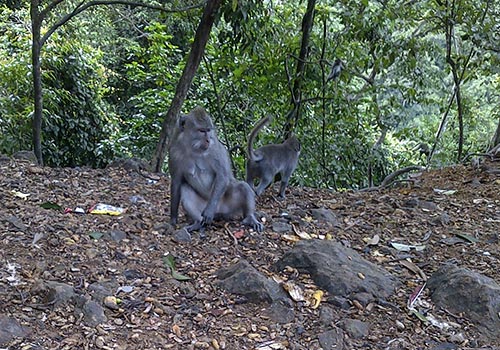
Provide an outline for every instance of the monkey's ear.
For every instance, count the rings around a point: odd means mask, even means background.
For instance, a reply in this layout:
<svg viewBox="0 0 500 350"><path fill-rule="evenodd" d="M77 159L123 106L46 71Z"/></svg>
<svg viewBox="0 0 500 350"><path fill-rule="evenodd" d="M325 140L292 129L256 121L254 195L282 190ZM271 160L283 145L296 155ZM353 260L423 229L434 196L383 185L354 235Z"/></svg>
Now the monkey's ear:
<svg viewBox="0 0 500 350"><path fill-rule="evenodd" d="M187 115L183 114L181 114L177 121L179 129L182 131L184 131L185 123L186 123Z"/></svg>

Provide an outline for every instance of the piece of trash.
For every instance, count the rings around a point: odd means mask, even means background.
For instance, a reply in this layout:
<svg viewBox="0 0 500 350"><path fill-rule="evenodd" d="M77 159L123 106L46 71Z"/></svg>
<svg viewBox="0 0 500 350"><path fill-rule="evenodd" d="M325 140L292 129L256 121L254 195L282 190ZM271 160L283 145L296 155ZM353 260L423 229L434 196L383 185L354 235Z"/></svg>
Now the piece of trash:
<svg viewBox="0 0 500 350"><path fill-rule="evenodd" d="M434 189L434 193L435 192L439 194L447 195L451 195L457 192L457 190L450 190L438 189Z"/></svg>
<svg viewBox="0 0 500 350"><path fill-rule="evenodd" d="M362 239L366 242L366 244L370 246L377 245L380 241L380 237L377 233L373 238L366 238Z"/></svg>
<svg viewBox="0 0 500 350"><path fill-rule="evenodd" d="M408 309L413 310L416 302L419 298L424 290L426 283L422 284L424 285L418 286L416 287L414 291L410 296L408 300L407 305Z"/></svg>
<svg viewBox="0 0 500 350"><path fill-rule="evenodd" d="M86 213L84 209L80 207L77 207L73 209L71 208L65 208L64 212L65 214L72 213L80 214L84 214Z"/></svg>
<svg viewBox="0 0 500 350"><path fill-rule="evenodd" d="M89 208L89 213L93 214L97 214L114 215L114 216L121 215L126 210L123 208L114 206L106 204L100 203L99 203Z"/></svg>
<svg viewBox="0 0 500 350"><path fill-rule="evenodd" d="M23 193L19 191L12 190L11 192L14 196L15 197L22 198L20 199L26 200L30 195L31 194Z"/></svg>
<svg viewBox="0 0 500 350"><path fill-rule="evenodd" d="M400 251L403 251L407 252L413 250L420 251L424 250L426 246L424 245L409 245L392 242L389 243L396 249Z"/></svg>
<svg viewBox="0 0 500 350"><path fill-rule="evenodd" d="M118 287L117 291L117 295L119 292L130 293L134 290L134 287L129 285L125 285L127 286L122 286Z"/></svg>

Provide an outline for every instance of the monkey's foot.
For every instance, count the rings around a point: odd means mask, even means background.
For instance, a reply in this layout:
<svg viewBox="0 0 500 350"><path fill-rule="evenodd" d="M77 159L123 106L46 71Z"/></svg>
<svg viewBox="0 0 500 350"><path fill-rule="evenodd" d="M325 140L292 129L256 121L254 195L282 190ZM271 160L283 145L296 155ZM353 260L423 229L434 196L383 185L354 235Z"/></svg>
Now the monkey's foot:
<svg viewBox="0 0 500 350"><path fill-rule="evenodd" d="M204 228L204 226L202 222L197 220L192 224L187 226L186 229L189 232L196 231L200 230Z"/></svg>
<svg viewBox="0 0 500 350"><path fill-rule="evenodd" d="M243 220L243 224L244 224L253 228L255 231L260 233L261 232L264 230L264 225L258 221L255 217L256 216L250 215L252 216L248 216Z"/></svg>

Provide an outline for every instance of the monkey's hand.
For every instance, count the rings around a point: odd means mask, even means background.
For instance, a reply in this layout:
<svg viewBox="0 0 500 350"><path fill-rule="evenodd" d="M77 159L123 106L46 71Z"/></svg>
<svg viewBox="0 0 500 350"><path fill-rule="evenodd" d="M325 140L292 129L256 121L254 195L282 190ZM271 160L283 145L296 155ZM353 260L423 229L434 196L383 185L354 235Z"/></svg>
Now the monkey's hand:
<svg viewBox="0 0 500 350"><path fill-rule="evenodd" d="M212 223L214 219L215 213L215 208L213 209L209 206L207 206L203 211L201 215L202 215L202 225L207 225Z"/></svg>

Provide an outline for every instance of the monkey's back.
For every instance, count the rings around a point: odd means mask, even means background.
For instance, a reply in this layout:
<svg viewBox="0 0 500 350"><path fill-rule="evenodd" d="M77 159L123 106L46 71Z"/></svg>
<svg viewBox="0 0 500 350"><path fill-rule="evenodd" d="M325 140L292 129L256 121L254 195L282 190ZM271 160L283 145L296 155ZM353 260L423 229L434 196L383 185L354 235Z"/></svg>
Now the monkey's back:
<svg viewBox="0 0 500 350"><path fill-rule="evenodd" d="M262 157L260 161L249 161L247 165L254 171L251 172L257 176L263 172L268 172L267 169L271 169L275 173L286 171L293 171L297 165L298 159L296 152L283 144L270 144L261 147L255 150L255 154Z"/></svg>

